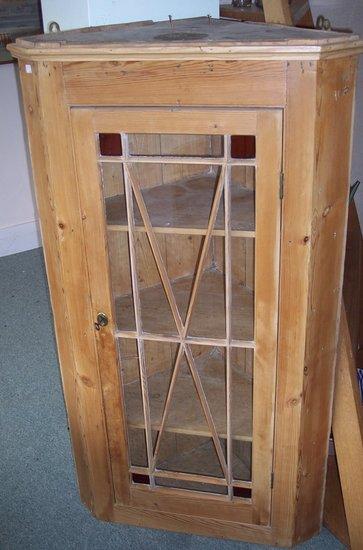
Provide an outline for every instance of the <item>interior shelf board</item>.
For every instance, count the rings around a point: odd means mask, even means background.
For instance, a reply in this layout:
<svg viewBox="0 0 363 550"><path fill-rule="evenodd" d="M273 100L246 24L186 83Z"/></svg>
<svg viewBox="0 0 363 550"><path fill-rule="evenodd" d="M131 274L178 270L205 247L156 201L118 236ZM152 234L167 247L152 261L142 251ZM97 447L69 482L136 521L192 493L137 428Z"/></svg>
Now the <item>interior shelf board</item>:
<svg viewBox="0 0 363 550"><path fill-rule="evenodd" d="M124 157L120 156L101 156L97 160L102 163L106 162L131 164L144 163L151 164L155 163L160 164L188 164L197 165L220 166L227 163L231 165L242 166L256 166L256 158L243 159L218 157L176 156L156 156L156 155Z"/></svg>
<svg viewBox="0 0 363 550"><path fill-rule="evenodd" d="M165 185L160 185L142 190L143 197L149 214L152 226L158 228L158 232L175 232L179 231L184 234L205 234L207 227L210 211L215 189L215 176L204 175L204 176ZM231 184L231 207L232 233L237 231L239 235L247 236L254 236L254 190L247 189L236 183ZM127 231L127 216L125 200L123 195L116 195L106 199L106 216L108 227L114 225ZM223 200L221 202L214 230L224 236L224 209ZM137 208L135 208L135 227L144 230L144 225ZM248 235L243 232L249 232Z"/></svg>
<svg viewBox="0 0 363 550"><path fill-rule="evenodd" d="M202 474L192 474L176 471L155 469L152 474L150 469L146 467L131 466L129 469L129 472L144 475L154 475L155 478L161 477L162 478L167 478L176 480L179 479L187 481L194 481L202 483L208 483L218 485L226 486L227 482L225 478L221 478ZM252 481L244 481L237 479L233 479L232 482L233 486L237 487L246 488L252 488Z"/></svg>
<svg viewBox="0 0 363 550"><path fill-rule="evenodd" d="M184 359L175 387L170 410L165 427L165 431L175 433L212 437L201 409L200 404L196 394L191 394L190 388L193 383L189 369ZM196 364L211 411L219 437L226 439L226 402L225 379L225 363L222 355L214 353L206 353L195 359ZM233 374L232 398L233 408L231 433L233 439L244 441L252 441L252 394L253 384L251 379L235 368ZM165 399L169 385L170 377L167 372L161 371L148 376L148 383L151 419L151 428L157 432L160 428ZM145 428L139 381L137 380L124 385L124 392L128 424L130 428Z"/></svg>
<svg viewBox="0 0 363 550"><path fill-rule="evenodd" d="M185 227L153 227L154 232L158 234L190 235L205 235L207 231L206 229L191 228ZM231 234L232 237L255 238L255 231L233 230L232 229ZM120 232L128 232L128 225L112 225L107 225L107 230L111 231ZM221 229L217 229L212 231L212 236L218 236L225 237L225 231ZM145 233L146 231L145 227L141 226L135 226L135 232Z"/></svg>
<svg viewBox="0 0 363 550"><path fill-rule="evenodd" d="M224 274L218 271L212 270L204 272L197 296L187 336L193 337L222 339L226 339L225 326L225 315ZM162 284L144 289L140 291L142 327L145 332L155 334L178 336L173 317L162 286ZM233 300L232 321L232 339L253 342L254 294L250 289L232 281ZM116 297L115 304L117 328L121 331L136 331L132 297L131 294ZM182 319L185 317L189 301L192 277L183 277L172 282L172 286Z"/></svg>

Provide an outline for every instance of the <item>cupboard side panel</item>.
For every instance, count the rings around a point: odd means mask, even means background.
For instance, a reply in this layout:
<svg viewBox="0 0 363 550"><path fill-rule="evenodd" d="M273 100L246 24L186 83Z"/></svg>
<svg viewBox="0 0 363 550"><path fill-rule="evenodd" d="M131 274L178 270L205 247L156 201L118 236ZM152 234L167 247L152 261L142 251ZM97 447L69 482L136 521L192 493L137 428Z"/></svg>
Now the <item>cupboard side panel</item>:
<svg viewBox="0 0 363 550"><path fill-rule="evenodd" d="M318 67L317 107L315 152L316 170L313 196L312 229L310 237L311 256L309 271L309 297L304 368L303 401L297 504L296 531L295 537L297 542L319 529L321 522L325 484L328 441L330 430L338 331L340 319L348 205L350 168L350 151L352 112L355 84L356 58L320 61Z"/></svg>
<svg viewBox="0 0 363 550"><path fill-rule="evenodd" d="M87 506L91 507L92 497L92 489L90 485L86 450L82 420L79 414L76 382L75 361L73 353L70 322L64 292L64 285L62 267L60 256L59 227L58 229L52 189L46 155L46 143L42 127L42 114L39 102L38 77L38 63L31 63L32 73L26 73L25 68L26 61L19 61L19 67L23 100L34 180L35 193L40 220L41 234L54 323L62 383L67 412L67 416L71 437L81 499Z"/></svg>
<svg viewBox="0 0 363 550"><path fill-rule="evenodd" d="M308 279L309 271L312 192L314 177L314 152L316 64L309 62L292 62L288 64L287 83L288 96L284 117L284 196L282 202L282 222L281 233L279 327L274 458L274 485L272 493L272 523L274 542L281 545L291 545L294 531L299 460L299 448L304 368L305 340L308 299Z"/></svg>
<svg viewBox="0 0 363 550"><path fill-rule="evenodd" d="M73 154L69 113L64 100L64 93L62 67L61 63L41 62L38 67L39 96L42 120L42 132L46 154L45 158L51 193L59 248L58 253L61 270L62 289L65 299L70 328L70 336L75 365L74 378L77 412L82 426L87 459L87 466L92 494L91 510L99 517L107 519L111 514L114 497L110 480L111 479L101 391L97 362L94 333L94 320L91 314L90 294L84 244L82 223Z"/></svg>

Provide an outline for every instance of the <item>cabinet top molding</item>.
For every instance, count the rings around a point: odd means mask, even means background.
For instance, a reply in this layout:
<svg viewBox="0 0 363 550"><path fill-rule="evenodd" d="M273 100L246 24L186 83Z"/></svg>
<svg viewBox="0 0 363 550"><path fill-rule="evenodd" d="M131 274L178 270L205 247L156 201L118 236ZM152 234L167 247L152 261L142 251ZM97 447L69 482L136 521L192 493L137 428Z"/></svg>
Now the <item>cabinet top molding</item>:
<svg viewBox="0 0 363 550"><path fill-rule="evenodd" d="M298 59L318 59L330 57L340 57L363 52L363 41L357 35L273 25L248 23L205 17L160 22L144 21L134 23L94 27L46 34L17 39L15 43L9 45L8 48L14 57L30 60L77 61L105 60L190 59L279 59L283 60Z"/></svg>

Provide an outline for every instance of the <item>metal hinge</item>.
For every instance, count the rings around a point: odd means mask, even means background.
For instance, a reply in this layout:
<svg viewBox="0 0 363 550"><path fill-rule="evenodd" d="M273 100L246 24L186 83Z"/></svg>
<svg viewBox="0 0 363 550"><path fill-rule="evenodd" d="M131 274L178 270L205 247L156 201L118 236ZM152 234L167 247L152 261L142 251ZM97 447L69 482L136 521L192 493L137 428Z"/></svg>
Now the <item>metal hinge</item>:
<svg viewBox="0 0 363 550"><path fill-rule="evenodd" d="M282 172L280 172L280 179L279 192L279 196L280 200L282 200L284 195L284 173Z"/></svg>
<svg viewBox="0 0 363 550"><path fill-rule="evenodd" d="M274 472L271 472L271 489L273 489L274 483Z"/></svg>

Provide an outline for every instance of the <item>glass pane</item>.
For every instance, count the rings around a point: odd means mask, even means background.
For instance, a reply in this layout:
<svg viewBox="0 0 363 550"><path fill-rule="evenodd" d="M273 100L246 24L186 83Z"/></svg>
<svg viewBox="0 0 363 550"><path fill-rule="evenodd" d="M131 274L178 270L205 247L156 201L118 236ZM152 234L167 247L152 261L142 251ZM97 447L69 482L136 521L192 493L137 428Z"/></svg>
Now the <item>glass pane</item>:
<svg viewBox="0 0 363 550"><path fill-rule="evenodd" d="M250 481L252 473L252 424L253 402L253 349L231 348L232 390L231 404L232 420L232 452L233 478L239 480Z"/></svg>
<svg viewBox="0 0 363 550"><path fill-rule="evenodd" d="M188 481L180 479L173 479L167 478L157 477L155 481L157 486L171 487L193 491L204 492L223 495L227 495L227 487L223 485L217 485L210 483L204 483L192 481Z"/></svg>
<svg viewBox="0 0 363 550"><path fill-rule="evenodd" d="M175 134L128 134L129 148L129 154L133 156L190 156L211 158L223 156L223 136Z"/></svg>
<svg viewBox="0 0 363 550"><path fill-rule="evenodd" d="M252 497L252 490L248 488L237 487L233 487L233 496L238 498L251 499Z"/></svg>
<svg viewBox="0 0 363 550"><path fill-rule="evenodd" d="M118 344L125 404L128 439L130 463L133 466L148 467L147 459L145 430L145 425L143 411L143 404L139 368L139 359L136 341L129 339L118 339Z"/></svg>
<svg viewBox="0 0 363 550"><path fill-rule="evenodd" d="M220 350L206 346L191 346L194 367L201 386L198 391L188 362L183 355L175 379L174 385L170 386L170 373L174 370L176 354L173 355L173 368L170 372L159 372L150 386L152 417L156 419L155 426L160 426L163 411L159 403L165 404L168 391L170 387L169 405L165 418L164 431L161 433L157 448L158 452L156 465L158 470L165 470L218 477L224 477L220 461L212 437L212 433L202 403L203 398L208 404L220 443L219 454L225 457L226 418L225 411L225 370L224 357ZM156 399L153 399L153 387L155 387Z"/></svg>
<svg viewBox="0 0 363 550"><path fill-rule="evenodd" d="M232 318L231 322L232 328L232 338L238 340L243 340L252 341L254 338L254 250L255 240L252 238L244 238L232 237L231 241L232 259L232 276L233 280L232 287Z"/></svg>
<svg viewBox="0 0 363 550"><path fill-rule="evenodd" d="M255 231L255 167L251 166L231 166L231 225L232 231Z"/></svg>
<svg viewBox="0 0 363 550"><path fill-rule="evenodd" d="M141 190L152 226L157 228L206 229L208 224L213 199L220 172L220 168L210 165L154 164L134 162L130 167L131 175ZM254 196L255 168L250 166L233 166L231 170L231 214L233 231L255 231L255 200ZM122 169L122 165L118 163L102 163L103 188L106 206L106 217L108 225L118 225L127 226L127 214ZM221 201L215 226L217 230L224 231L224 205ZM135 222L136 227L143 226L143 222L137 204L134 204Z"/></svg>
<svg viewBox="0 0 363 550"><path fill-rule="evenodd" d="M206 263L197 295L188 333L191 336L210 338L226 338L225 251L225 238L216 236L212 238L209 255L211 259L210 264ZM232 339L252 341L254 334L254 238L232 237L231 242L232 305L231 318Z"/></svg>

